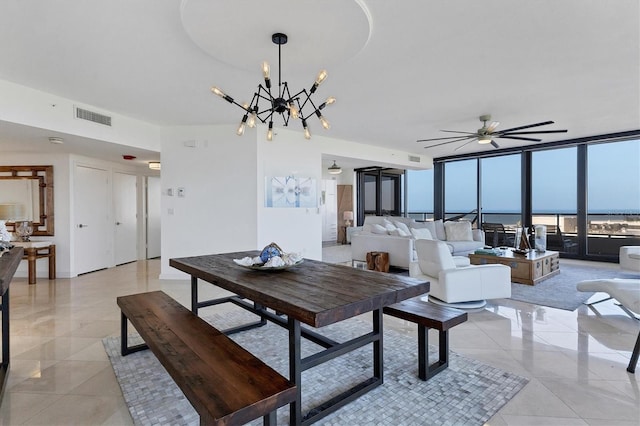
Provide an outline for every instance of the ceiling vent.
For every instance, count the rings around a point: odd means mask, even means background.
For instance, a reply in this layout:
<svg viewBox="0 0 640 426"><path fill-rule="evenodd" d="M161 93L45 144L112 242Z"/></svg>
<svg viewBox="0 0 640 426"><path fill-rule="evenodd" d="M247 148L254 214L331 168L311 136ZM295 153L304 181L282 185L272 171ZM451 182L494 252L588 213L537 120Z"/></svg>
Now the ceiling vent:
<svg viewBox="0 0 640 426"><path fill-rule="evenodd" d="M104 125L111 126L111 117L91 111L79 107L75 107L75 114L76 118L85 120Z"/></svg>
<svg viewBox="0 0 640 426"><path fill-rule="evenodd" d="M415 156L409 155L408 158L410 162L415 162L419 163L421 162L421 158L419 156Z"/></svg>

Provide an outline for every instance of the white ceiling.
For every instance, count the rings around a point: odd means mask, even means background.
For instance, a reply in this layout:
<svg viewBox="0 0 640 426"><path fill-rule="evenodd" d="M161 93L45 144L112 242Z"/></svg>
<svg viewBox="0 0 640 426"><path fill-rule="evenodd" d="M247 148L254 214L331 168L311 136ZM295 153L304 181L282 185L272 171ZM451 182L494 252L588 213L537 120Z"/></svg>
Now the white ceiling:
<svg viewBox="0 0 640 426"><path fill-rule="evenodd" d="M481 126L478 115L490 113L502 129L549 120L557 123L540 130L569 129L567 134L542 135L544 142L640 129L640 2L636 0L537 0L459 0L455 1L415 0L322 0L221 1L193 0L99 0L40 2L9 0L0 2L0 78L158 125L190 125L238 123L242 115L240 109L211 94L210 86L217 85L239 101L248 101L262 79L259 64L266 59L272 64L272 81L277 81L277 47L271 41L272 32L286 32L290 41L282 47L282 76L294 91L310 86L319 70L326 67L330 76L315 94L319 101L332 94L339 101L322 111L331 123L331 130L323 130L315 118L308 121L313 133L438 157L451 154L458 143L426 150L416 139L444 137L443 129L473 132ZM44 130L5 124L0 126L0 150L48 150L57 148L41 142L51 135ZM117 158L125 147L101 144L102 156ZM71 141L67 149L94 149L95 141ZM472 143L456 153L492 150L491 146ZM501 147L521 146L518 141L499 140ZM152 157L158 153L137 152Z"/></svg>

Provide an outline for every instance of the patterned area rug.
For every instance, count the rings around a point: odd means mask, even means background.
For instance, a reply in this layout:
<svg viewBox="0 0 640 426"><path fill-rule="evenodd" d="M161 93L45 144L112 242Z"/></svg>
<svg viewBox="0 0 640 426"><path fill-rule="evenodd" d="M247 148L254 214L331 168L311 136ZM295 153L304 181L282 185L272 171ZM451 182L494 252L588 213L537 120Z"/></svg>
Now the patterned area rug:
<svg viewBox="0 0 640 426"><path fill-rule="evenodd" d="M611 269L570 265L564 264L560 260L560 274L543 281L533 286L522 284L512 283L512 292L511 299L544 306L566 310L573 311L579 307L595 293L589 292L578 292L575 285L580 281L607 278L631 278L630 274L620 271Z"/></svg>
<svg viewBox="0 0 640 426"><path fill-rule="evenodd" d="M442 425L480 425L490 418L527 384L528 379L507 372L451 352L449 368L424 383L417 376L417 338L391 330L384 333L384 384L316 423L322 425L397 425L401 424ZM120 337L110 337L102 340L136 425L197 425L200 419L180 390L150 351L144 351L120 357ZM371 345L322 365L303 373L303 411L371 375ZM287 346L287 330L270 323L264 327L233 335L234 340L251 351L286 377L288 376ZM320 332L339 341L370 331L371 325L361 320L353 319L322 328ZM223 315L215 314L206 319L218 328L222 329L248 321L254 316L243 311ZM317 352L320 347L303 339L303 356ZM288 424L289 410L287 406L278 410L278 424ZM436 347L430 347L430 360L437 359ZM261 425L263 420L259 419L250 424ZM136 343L133 337L129 344Z"/></svg>

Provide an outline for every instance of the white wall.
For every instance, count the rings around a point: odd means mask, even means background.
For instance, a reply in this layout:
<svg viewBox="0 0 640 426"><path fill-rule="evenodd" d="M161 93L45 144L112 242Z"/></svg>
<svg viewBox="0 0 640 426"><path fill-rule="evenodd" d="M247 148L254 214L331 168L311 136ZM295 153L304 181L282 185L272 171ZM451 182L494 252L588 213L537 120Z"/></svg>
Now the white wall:
<svg viewBox="0 0 640 426"><path fill-rule="evenodd" d="M235 126L187 126L168 128L163 136L162 147L162 173L161 177L162 193L161 207L162 237L162 255L161 278L166 279L186 277L180 272L168 266L169 258L256 249L257 245L256 195L257 189L256 141L250 129L242 139L235 134ZM177 197L177 188L185 188L185 197ZM173 196L168 195L169 190L173 191Z"/></svg>

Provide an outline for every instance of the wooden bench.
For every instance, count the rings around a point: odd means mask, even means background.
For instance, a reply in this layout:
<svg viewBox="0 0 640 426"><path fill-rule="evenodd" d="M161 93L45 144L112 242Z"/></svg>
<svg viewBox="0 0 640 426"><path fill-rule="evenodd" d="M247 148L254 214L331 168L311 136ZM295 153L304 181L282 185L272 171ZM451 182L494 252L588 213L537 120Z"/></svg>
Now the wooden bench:
<svg viewBox="0 0 640 426"><path fill-rule="evenodd" d="M413 298L382 308L385 314L418 324L418 356L419 378L425 381L448 367L448 330L453 327L467 320L467 313L461 310L422 301L418 298ZM439 330L439 360L429 366L428 345L428 332L431 328Z"/></svg>
<svg viewBox="0 0 640 426"><path fill-rule="evenodd" d="M119 297L117 303L121 310L122 356L148 348L152 351L183 392L199 415L201 425L231 425L244 424L262 416L265 425L276 425L276 409L296 400L296 386L266 364L162 291L155 291ZM129 347L127 341L127 321L131 322L146 344Z"/></svg>

